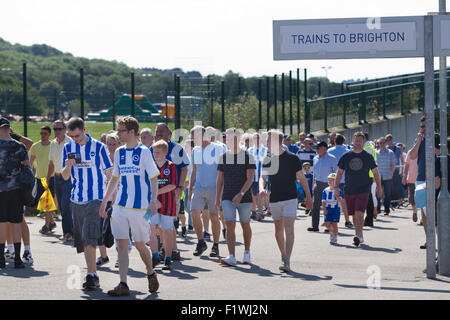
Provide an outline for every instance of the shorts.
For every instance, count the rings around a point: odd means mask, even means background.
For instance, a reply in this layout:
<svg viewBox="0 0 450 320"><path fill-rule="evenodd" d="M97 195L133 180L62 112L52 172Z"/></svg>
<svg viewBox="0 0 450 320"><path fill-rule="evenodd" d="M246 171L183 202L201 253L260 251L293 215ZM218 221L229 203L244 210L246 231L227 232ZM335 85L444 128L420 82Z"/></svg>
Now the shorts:
<svg viewBox="0 0 450 320"><path fill-rule="evenodd" d="M154 214L156 215L151 216L150 220L150 224L156 225L160 227L160 229L167 230L169 231L173 229L174 225L174 221L176 217L172 216L168 216L158 213Z"/></svg>
<svg viewBox="0 0 450 320"><path fill-rule="evenodd" d="M23 216L24 210L21 199L21 189L15 189L15 190L3 192L0 192L0 223L4 223L8 222L13 223L21 223L23 220Z"/></svg>
<svg viewBox="0 0 450 320"><path fill-rule="evenodd" d="M89 245L95 248L97 245L99 240L102 236L101 225L100 227L99 211L101 204L101 200L94 200L84 204L77 204L72 202L70 203L73 218L74 244L78 253L84 252L84 248Z"/></svg>
<svg viewBox="0 0 450 320"><path fill-rule="evenodd" d="M191 204L191 211L194 210L203 210L208 207L210 213L217 213L217 212L215 208L216 188L205 188L195 187L193 191L192 199Z"/></svg>
<svg viewBox="0 0 450 320"><path fill-rule="evenodd" d="M328 214L324 215L324 222L326 222L339 223L340 219L340 208L339 210L335 210L327 209Z"/></svg>
<svg viewBox="0 0 450 320"><path fill-rule="evenodd" d="M426 183L423 181L416 181L415 188L415 193L414 197L415 203L417 208L421 209L426 207Z"/></svg>
<svg viewBox="0 0 450 320"><path fill-rule="evenodd" d="M258 196L259 192L259 182L253 182L251 186L251 194L254 196Z"/></svg>
<svg viewBox="0 0 450 320"><path fill-rule="evenodd" d="M275 202L271 202L270 205L270 209L272 216L273 220L279 220L283 217L290 217L295 218L297 214L297 207L298 203L297 198L292 199L284 201Z"/></svg>
<svg viewBox="0 0 450 320"><path fill-rule="evenodd" d="M415 205L415 185L416 184L410 183L407 184L408 190L408 198L409 202L411 205Z"/></svg>
<svg viewBox="0 0 450 320"><path fill-rule="evenodd" d="M125 240L130 238L130 229L134 242L143 242L148 243L150 240L150 229L148 223L144 218L146 211L144 210L140 210L125 208L115 205L113 207L111 218L111 229L114 239L119 240Z"/></svg>
<svg viewBox="0 0 450 320"><path fill-rule="evenodd" d="M236 211L238 211L239 217L239 221L242 223L246 223L250 222L251 216L251 211L252 203L239 203L237 206L233 205L232 201L228 200L223 200L222 202L222 206L224 217L224 221L237 221L236 218Z"/></svg>
<svg viewBox="0 0 450 320"><path fill-rule="evenodd" d="M344 197L347 206L348 214L350 215L354 215L356 211L361 212L365 212L368 204L369 196L370 192L364 192L366 193L352 194L345 194Z"/></svg>

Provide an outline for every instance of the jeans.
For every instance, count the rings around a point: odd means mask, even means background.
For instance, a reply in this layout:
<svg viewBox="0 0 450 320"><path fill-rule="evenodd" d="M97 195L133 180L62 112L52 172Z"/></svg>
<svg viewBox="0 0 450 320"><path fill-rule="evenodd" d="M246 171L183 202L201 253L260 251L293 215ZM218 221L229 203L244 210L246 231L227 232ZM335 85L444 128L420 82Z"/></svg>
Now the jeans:
<svg viewBox="0 0 450 320"><path fill-rule="evenodd" d="M392 179L388 180L382 180L382 184L384 191L384 205L385 213L390 213L390 206L391 198L393 183Z"/></svg>
<svg viewBox="0 0 450 320"><path fill-rule="evenodd" d="M312 222L312 226L313 228L317 228L319 227L320 219L320 212L322 205L322 193L324 189L328 187L328 183L323 182L319 181L316 181L316 184L313 189L313 199Z"/></svg>
<svg viewBox="0 0 450 320"><path fill-rule="evenodd" d="M55 188L56 194L60 209L62 218L62 224L63 234L69 234L73 235L73 221L72 214L70 206L70 199L72 188L72 184L70 179L66 181L60 176L55 176Z"/></svg>
<svg viewBox="0 0 450 320"><path fill-rule="evenodd" d="M224 216L224 220L227 221L237 221L236 218L237 218L236 211L238 212L239 216L239 221L242 223L246 223L250 222L251 216L251 208L252 204L251 202L247 203L240 203L236 206L232 203L233 202L228 200L224 200L222 201L222 205Z"/></svg>
<svg viewBox="0 0 450 320"><path fill-rule="evenodd" d="M373 223L373 217L374 205L373 198L371 193L370 191L368 203L366 210L365 224L372 225ZM370 180L370 184L371 186L373 182L373 178L371 178Z"/></svg>

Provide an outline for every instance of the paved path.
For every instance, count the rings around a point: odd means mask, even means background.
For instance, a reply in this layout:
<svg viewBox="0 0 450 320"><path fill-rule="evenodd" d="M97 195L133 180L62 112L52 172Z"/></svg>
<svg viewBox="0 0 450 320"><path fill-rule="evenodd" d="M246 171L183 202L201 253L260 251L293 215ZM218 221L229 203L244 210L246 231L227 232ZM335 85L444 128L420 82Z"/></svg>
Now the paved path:
<svg viewBox="0 0 450 320"><path fill-rule="evenodd" d="M425 250L418 249L425 239L423 228L412 222L410 209L396 210L390 217L380 216L373 228L365 228L365 245L359 248L352 247L353 230L342 227L338 246L330 246L328 235L323 233L310 233L305 230L310 226L310 218L300 211L295 225L296 235L294 251L291 262L292 273L287 275L278 270L280 258L274 237L273 223L269 217L262 222L252 222L253 237L252 248L252 266L239 264L236 268L220 266L217 258L209 258L210 244L203 257L192 256L196 241L192 232L186 240L178 239L182 257L182 262L175 262L174 269L170 274L157 267L161 290L156 294L148 294L145 270L137 251L133 249L130 258L129 286L132 291L130 299L332 299L450 299L450 278L439 276L437 280L429 280L422 271L425 267ZM114 287L119 281L118 271L114 266L117 254L114 249L109 249L110 263L99 269L101 290L93 292L84 292L78 289L70 289L77 281L82 283L86 272L83 255L77 255L74 248L60 243L57 238L61 232L60 221L54 235L41 236L38 231L44 221L38 218L27 218L31 232L31 246L35 262L33 267L22 270L14 270L12 264L0 272L0 299L109 299L105 292ZM366 272L371 265L374 270L379 268L381 289L369 289L366 282L371 275ZM236 251L238 260L243 257L242 233L237 225L238 246ZM221 256L225 256L227 252L226 245L222 240L220 247ZM76 270L81 270L81 276L77 275Z"/></svg>

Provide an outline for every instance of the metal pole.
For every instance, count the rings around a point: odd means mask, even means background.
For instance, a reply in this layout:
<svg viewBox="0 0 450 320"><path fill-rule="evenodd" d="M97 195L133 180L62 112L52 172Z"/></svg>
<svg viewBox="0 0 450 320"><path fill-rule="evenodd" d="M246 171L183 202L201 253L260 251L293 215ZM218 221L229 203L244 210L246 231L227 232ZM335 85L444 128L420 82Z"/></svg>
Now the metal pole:
<svg viewBox="0 0 450 320"><path fill-rule="evenodd" d="M83 68L80 68L80 116L84 121L84 72Z"/></svg>
<svg viewBox="0 0 450 320"><path fill-rule="evenodd" d="M438 215L438 236L439 274L446 276L450 276L450 200L450 196L448 192L448 177L447 144L448 123L447 118L447 71L446 69L447 61L446 57L439 57L440 67L440 80L439 84L440 88L440 148L441 172L441 190L439 194L437 205ZM439 0L439 11L442 15L446 13L446 4L445 0Z"/></svg>
<svg viewBox="0 0 450 320"><path fill-rule="evenodd" d="M281 88L281 94L282 112L282 128L284 134L285 132L285 75L286 74L282 73ZM292 132L289 133L292 134Z"/></svg>
<svg viewBox="0 0 450 320"><path fill-rule="evenodd" d="M275 121L274 128L276 129L278 128L277 105L277 97L278 99L277 90L277 75L274 75L274 123Z"/></svg>
<svg viewBox="0 0 450 320"><path fill-rule="evenodd" d="M238 96L242 95L241 94L241 78L239 75L238 80Z"/></svg>
<svg viewBox="0 0 450 320"><path fill-rule="evenodd" d="M116 130L116 120L115 102L115 91L113 88L112 93L112 106L111 110L112 116L112 120L113 130Z"/></svg>
<svg viewBox="0 0 450 320"><path fill-rule="evenodd" d="M57 119L57 93L56 89L54 89L54 121L58 120Z"/></svg>
<svg viewBox="0 0 450 320"><path fill-rule="evenodd" d="M174 98L175 102L175 129L179 129L181 127L180 114L180 107L181 109L180 100L180 77L176 75L174 75L174 80L175 94Z"/></svg>
<svg viewBox="0 0 450 320"><path fill-rule="evenodd" d="M168 123L168 91L169 90L165 89L165 121L167 125Z"/></svg>
<svg viewBox="0 0 450 320"><path fill-rule="evenodd" d="M386 89L383 89L383 119L386 120L388 119L386 115Z"/></svg>
<svg viewBox="0 0 450 320"><path fill-rule="evenodd" d="M301 117L300 108L300 70L301 69L297 68L297 78L296 89L297 109L297 134L301 133L300 132L300 115ZM292 78L291 74L290 77Z"/></svg>
<svg viewBox="0 0 450 320"><path fill-rule="evenodd" d="M270 130L270 98L270 86L269 77L266 77L266 97L267 101L266 114L266 122L267 130Z"/></svg>
<svg viewBox="0 0 450 320"><path fill-rule="evenodd" d="M293 135L293 121L292 96L292 88L293 84L292 75L292 71L289 71L289 119L290 135Z"/></svg>
<svg viewBox="0 0 450 320"><path fill-rule="evenodd" d="M321 82L319 79L318 84L318 97L322 96L321 95Z"/></svg>
<svg viewBox="0 0 450 320"><path fill-rule="evenodd" d="M28 118L27 111L27 70L26 63L23 63L23 111L24 131L24 136L27 137L27 116Z"/></svg>
<svg viewBox="0 0 450 320"><path fill-rule="evenodd" d="M222 132L225 132L225 84L223 79L221 82L221 107L222 121L221 126Z"/></svg>
<svg viewBox="0 0 450 320"><path fill-rule="evenodd" d="M135 117L135 90L134 73L131 73L131 113L132 117Z"/></svg>
<svg viewBox="0 0 450 320"><path fill-rule="evenodd" d="M258 130L261 130L262 128L262 79L258 79Z"/></svg>
<svg viewBox="0 0 450 320"><path fill-rule="evenodd" d="M327 121L328 104L328 100L326 98L324 101L324 131L327 133L329 133Z"/></svg>
<svg viewBox="0 0 450 320"><path fill-rule="evenodd" d="M306 133L310 133L310 117L308 101L307 88L307 70L305 67L304 72L304 97L305 115L305 131Z"/></svg>
<svg viewBox="0 0 450 320"><path fill-rule="evenodd" d="M425 64L425 106L426 128L425 139L426 143L425 147L426 161L426 222L427 264L427 278L433 279L436 277L435 258L436 239L435 238L435 184L434 137L435 128L434 121L434 73L433 42L433 16L424 16L424 34L425 42L424 46Z"/></svg>

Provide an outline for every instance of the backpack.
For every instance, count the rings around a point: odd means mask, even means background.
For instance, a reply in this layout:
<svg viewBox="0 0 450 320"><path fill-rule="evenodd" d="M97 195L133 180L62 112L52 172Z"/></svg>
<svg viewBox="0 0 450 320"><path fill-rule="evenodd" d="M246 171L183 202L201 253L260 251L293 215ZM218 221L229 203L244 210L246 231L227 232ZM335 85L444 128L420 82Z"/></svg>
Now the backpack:
<svg viewBox="0 0 450 320"><path fill-rule="evenodd" d="M34 176L32 169L28 166L21 164L20 179L21 198L23 205L30 207L36 206L39 199L38 194L38 187L37 182Z"/></svg>

